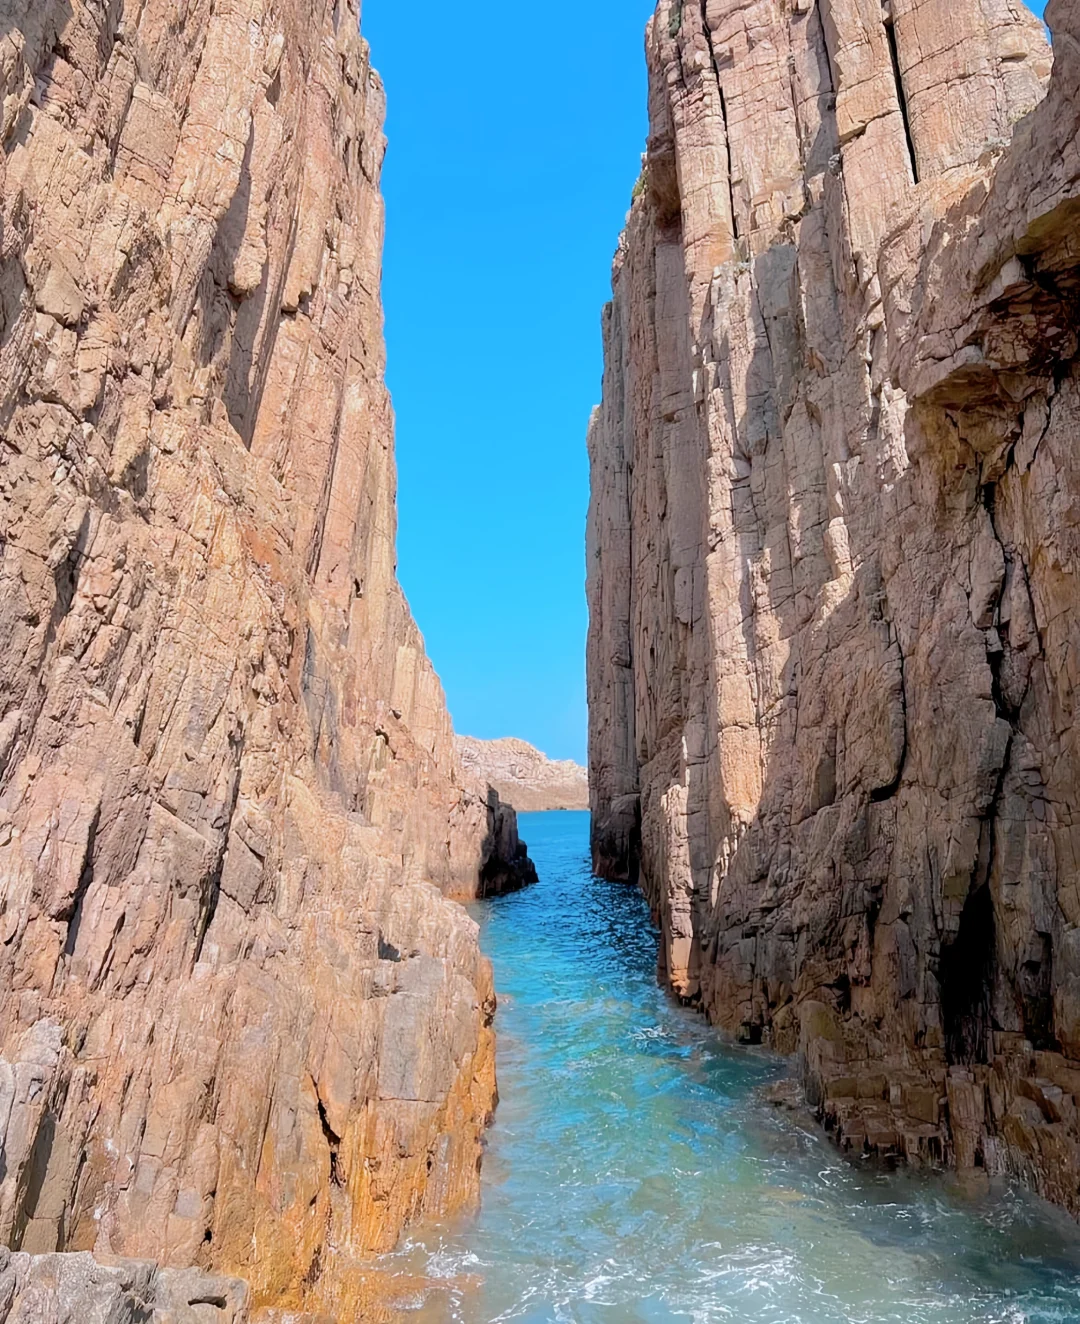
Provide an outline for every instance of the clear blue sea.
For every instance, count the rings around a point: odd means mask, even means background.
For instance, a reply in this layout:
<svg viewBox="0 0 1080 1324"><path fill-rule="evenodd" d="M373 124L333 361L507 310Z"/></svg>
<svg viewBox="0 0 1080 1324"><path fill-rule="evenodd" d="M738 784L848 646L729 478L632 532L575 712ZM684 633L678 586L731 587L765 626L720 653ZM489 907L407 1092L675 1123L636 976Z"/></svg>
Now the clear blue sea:
<svg viewBox="0 0 1080 1324"><path fill-rule="evenodd" d="M812 1124L766 1103L759 1089L786 1068L762 1050L727 1046L698 1016L675 1005L655 981L656 946L646 907L635 889L594 879L588 863L588 814L523 815L521 827L540 872L538 887L476 906L484 946L494 963L501 1004L497 1020L501 1101L485 1161L481 1212L410 1242L391 1263L426 1278L430 1286L403 1303L417 1324L567 1321L576 1324L720 1324L1080 1324L1080 1232L1070 1220L1025 1194L1008 1189L969 1194L945 1178L859 1167L841 1158Z"/></svg>

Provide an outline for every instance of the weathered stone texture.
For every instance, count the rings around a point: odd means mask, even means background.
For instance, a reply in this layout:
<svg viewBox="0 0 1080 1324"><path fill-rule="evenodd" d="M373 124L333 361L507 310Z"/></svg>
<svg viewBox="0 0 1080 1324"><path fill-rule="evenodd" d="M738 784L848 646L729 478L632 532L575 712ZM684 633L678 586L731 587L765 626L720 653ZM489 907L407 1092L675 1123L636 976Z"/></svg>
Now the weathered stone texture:
<svg viewBox="0 0 1080 1324"><path fill-rule="evenodd" d="M615 264L614 300L605 313L605 396L589 433L594 486L589 524L591 766L596 864L609 875L640 876L662 928L662 966L673 987L733 1033L799 1053L813 1099L846 1146L1015 1172L1080 1213L1080 827L1080 756L1073 708L1080 646L1080 480L1074 443L1080 412L1077 334L1080 282L1080 12L1074 0L1050 0L1055 66L1039 22L1016 0L823 0L661 3L648 30L651 130L645 172Z"/></svg>
<svg viewBox="0 0 1080 1324"><path fill-rule="evenodd" d="M481 1132L494 1102L491 977L472 922L447 896L472 896L505 851L518 860L513 813L463 779L441 690L395 577L395 478L379 304L383 93L360 35L357 0L0 0L0 1056L0 1241L30 1253L72 1250L218 1269L250 1279L256 1304L352 1318L354 1260L393 1244L405 1224L475 1197Z"/></svg>
<svg viewBox="0 0 1080 1324"><path fill-rule="evenodd" d="M513 737L487 741L458 735L456 742L458 753L465 768L493 787L502 799L520 813L562 810L587 810L589 806L588 770L570 760L552 760L527 742Z"/></svg>
<svg viewBox="0 0 1080 1324"><path fill-rule="evenodd" d="M160 1270L156 1265L124 1260L104 1266L88 1254L13 1254L0 1248L0 1324L248 1324L250 1299L247 1286L239 1280L212 1277L195 1270Z"/></svg>

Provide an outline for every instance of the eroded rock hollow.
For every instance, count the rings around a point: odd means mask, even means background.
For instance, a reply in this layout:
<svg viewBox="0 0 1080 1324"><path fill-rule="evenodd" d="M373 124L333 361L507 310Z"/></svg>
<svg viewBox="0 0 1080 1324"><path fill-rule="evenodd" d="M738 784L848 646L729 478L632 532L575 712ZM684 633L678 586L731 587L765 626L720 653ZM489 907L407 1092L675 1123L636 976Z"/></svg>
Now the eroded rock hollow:
<svg viewBox="0 0 1080 1324"><path fill-rule="evenodd" d="M395 578L395 478L379 304L383 93L360 34L357 0L0 0L0 701L0 1241L20 1252L85 1251L241 1274L259 1304L355 1317L358 1257L390 1247L410 1220L452 1209L476 1195L481 1133L495 1101L491 977L472 922L452 899L520 881L525 864L512 812L461 771L440 686ZM102 1291L158 1293L150 1268ZM38 1272L16 1256L4 1273L30 1292Z"/></svg>
<svg viewBox="0 0 1080 1324"><path fill-rule="evenodd" d="M1018 0L662 0L647 33L651 128L644 170L614 269L614 300L605 313L605 393L589 434L593 489L589 525L591 765L596 866L612 877L640 877L662 929L662 966L674 989L732 1032L799 1055L812 1100L846 1146L1020 1174L1047 1195L1080 1213L1080 791L1080 753L1074 709L1080 639L1080 520L1078 314L1080 263L1080 6L1050 0L1054 61L1042 26Z"/></svg>

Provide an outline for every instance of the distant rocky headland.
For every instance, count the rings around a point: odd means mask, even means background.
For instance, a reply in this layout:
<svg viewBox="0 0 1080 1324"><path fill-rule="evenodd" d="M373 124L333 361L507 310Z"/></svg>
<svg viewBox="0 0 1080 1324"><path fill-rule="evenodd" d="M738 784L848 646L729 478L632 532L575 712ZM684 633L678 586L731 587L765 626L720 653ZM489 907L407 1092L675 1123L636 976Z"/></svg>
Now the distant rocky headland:
<svg viewBox="0 0 1080 1324"><path fill-rule="evenodd" d="M506 738L487 741L458 735L455 739L458 755L464 767L495 789L501 800L519 813L561 810L587 810L589 806L588 770L570 760L554 761L522 739Z"/></svg>

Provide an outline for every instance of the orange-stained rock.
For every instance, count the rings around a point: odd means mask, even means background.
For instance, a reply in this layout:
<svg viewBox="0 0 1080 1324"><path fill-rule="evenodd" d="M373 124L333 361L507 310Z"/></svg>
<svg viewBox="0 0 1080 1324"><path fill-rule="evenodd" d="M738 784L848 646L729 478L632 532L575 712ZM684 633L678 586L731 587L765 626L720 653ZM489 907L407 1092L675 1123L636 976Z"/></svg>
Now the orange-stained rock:
<svg viewBox="0 0 1080 1324"><path fill-rule="evenodd" d="M590 601L591 774L596 866L613 876L640 877L662 928L662 967L674 988L739 1037L799 1053L811 1100L845 1146L1015 1173L1080 1213L1080 890L1080 755L1074 709L1080 639L1077 313L1080 308L1080 9L1073 0L1050 0L1054 67L1041 25L1018 0L823 0L662 3L648 30L651 130L643 178L615 264L614 299L605 314L605 399L591 426Z"/></svg>
<svg viewBox="0 0 1080 1324"><path fill-rule="evenodd" d="M481 1133L495 1101L492 978L472 921L448 896L471 896L522 862L512 813L458 767L443 695L395 577L395 472L380 323L382 90L361 37L356 0L0 0L0 1136L0 1240L22 1251L84 1250L237 1273L251 1282L255 1304L354 1317L363 1255L392 1246L405 1225L476 1197Z"/></svg>

